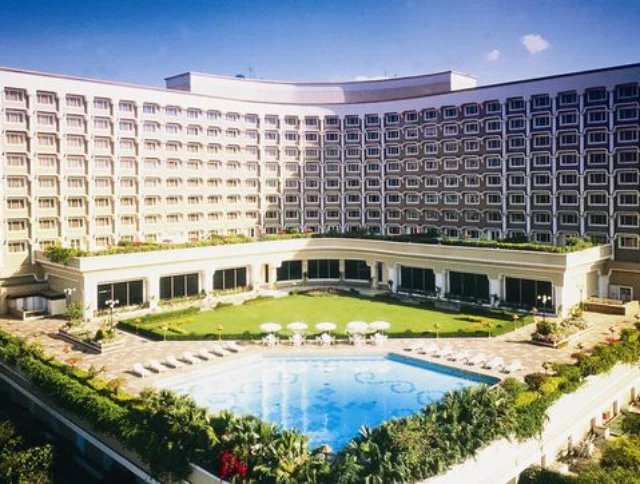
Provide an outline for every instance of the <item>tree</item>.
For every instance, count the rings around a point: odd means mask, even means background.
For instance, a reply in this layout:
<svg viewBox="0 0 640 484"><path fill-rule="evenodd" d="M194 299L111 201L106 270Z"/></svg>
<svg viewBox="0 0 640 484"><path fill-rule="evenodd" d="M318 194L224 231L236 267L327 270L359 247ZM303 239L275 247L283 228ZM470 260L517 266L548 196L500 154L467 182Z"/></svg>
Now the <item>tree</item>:
<svg viewBox="0 0 640 484"><path fill-rule="evenodd" d="M29 447L21 436L17 434L16 428L8 421L0 422L0 482L11 482L37 484L51 483L51 467L53 460L53 447L49 445Z"/></svg>

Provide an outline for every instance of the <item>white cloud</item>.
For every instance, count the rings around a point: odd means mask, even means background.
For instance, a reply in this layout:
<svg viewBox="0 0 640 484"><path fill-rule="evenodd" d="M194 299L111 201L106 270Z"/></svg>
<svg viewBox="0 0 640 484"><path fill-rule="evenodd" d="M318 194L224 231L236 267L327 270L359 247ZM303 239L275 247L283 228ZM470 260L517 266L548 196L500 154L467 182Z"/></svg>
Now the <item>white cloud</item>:
<svg viewBox="0 0 640 484"><path fill-rule="evenodd" d="M494 62L498 61L501 55L501 51L497 49L493 49L487 53L486 58L489 62Z"/></svg>
<svg viewBox="0 0 640 484"><path fill-rule="evenodd" d="M524 47L528 50L531 55L536 54L545 50L551 46L550 42L548 41L539 34L528 34L523 36L520 40Z"/></svg>

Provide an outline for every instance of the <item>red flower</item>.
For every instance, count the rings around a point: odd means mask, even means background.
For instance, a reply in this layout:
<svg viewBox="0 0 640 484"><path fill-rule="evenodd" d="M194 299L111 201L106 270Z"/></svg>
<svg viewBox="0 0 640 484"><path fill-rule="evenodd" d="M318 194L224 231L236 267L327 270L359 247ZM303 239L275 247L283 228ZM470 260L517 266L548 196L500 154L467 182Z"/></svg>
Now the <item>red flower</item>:
<svg viewBox="0 0 640 484"><path fill-rule="evenodd" d="M244 463L230 451L224 451L221 455L221 464L219 477L222 479L232 478L237 476L243 479L246 475L248 470L247 465Z"/></svg>

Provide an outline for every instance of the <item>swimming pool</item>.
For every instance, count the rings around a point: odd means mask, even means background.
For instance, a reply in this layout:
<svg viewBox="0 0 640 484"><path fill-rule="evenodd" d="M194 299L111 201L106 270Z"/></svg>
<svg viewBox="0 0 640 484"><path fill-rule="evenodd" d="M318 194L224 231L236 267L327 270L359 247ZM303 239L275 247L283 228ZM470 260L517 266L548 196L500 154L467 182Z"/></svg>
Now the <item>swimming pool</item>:
<svg viewBox="0 0 640 484"><path fill-rule="evenodd" d="M411 414L428 404L438 400L448 391L482 383L493 385L497 380L486 376L460 371L397 355L381 356L328 357L324 356L263 357L217 370L211 367L205 371L168 378L159 382L158 386L189 394L200 404L215 412L225 409L238 414L251 414L286 428L295 428L309 436L311 449L325 443L338 450L357 434L362 425L375 426L387 420Z"/></svg>

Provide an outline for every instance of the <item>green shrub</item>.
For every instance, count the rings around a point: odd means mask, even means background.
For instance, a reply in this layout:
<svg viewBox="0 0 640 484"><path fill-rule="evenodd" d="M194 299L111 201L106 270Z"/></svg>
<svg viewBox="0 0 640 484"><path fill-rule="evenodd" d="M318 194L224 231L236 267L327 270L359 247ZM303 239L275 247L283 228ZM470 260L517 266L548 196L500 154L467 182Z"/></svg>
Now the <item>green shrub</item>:
<svg viewBox="0 0 640 484"><path fill-rule="evenodd" d="M522 472L518 479L518 484L570 484L574 482L573 479L558 472L549 469L545 469L538 466L532 466Z"/></svg>
<svg viewBox="0 0 640 484"><path fill-rule="evenodd" d="M640 415L633 413L625 413L622 423L622 429L624 433L629 434L635 436L640 436Z"/></svg>
<svg viewBox="0 0 640 484"><path fill-rule="evenodd" d="M526 391L517 395L515 399L515 407L525 407L531 404L540 397L537 392L530 391Z"/></svg>
<svg viewBox="0 0 640 484"><path fill-rule="evenodd" d="M618 467L633 471L640 477L640 436L623 436L607 443L603 450L600 466L605 469L612 469Z"/></svg>

